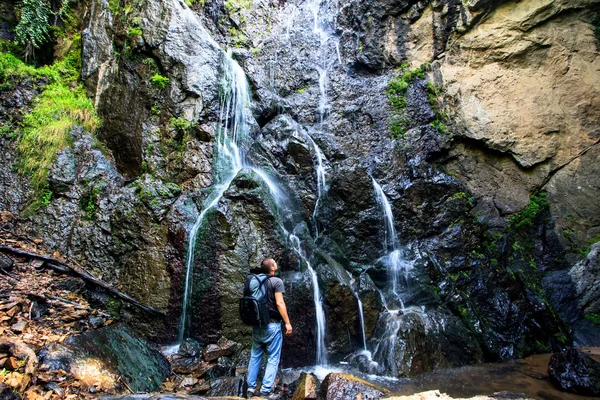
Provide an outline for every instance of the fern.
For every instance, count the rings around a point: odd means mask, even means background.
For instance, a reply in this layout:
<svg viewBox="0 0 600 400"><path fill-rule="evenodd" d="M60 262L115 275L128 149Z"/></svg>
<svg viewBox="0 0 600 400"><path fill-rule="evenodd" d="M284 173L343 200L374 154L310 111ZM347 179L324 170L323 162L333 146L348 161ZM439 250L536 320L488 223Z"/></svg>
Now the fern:
<svg viewBox="0 0 600 400"><path fill-rule="evenodd" d="M47 41L49 37L50 18L53 13L49 3L45 0L23 0L21 7L21 17L19 22L15 29L15 36L17 44L25 47L25 58L32 58L33 52Z"/></svg>

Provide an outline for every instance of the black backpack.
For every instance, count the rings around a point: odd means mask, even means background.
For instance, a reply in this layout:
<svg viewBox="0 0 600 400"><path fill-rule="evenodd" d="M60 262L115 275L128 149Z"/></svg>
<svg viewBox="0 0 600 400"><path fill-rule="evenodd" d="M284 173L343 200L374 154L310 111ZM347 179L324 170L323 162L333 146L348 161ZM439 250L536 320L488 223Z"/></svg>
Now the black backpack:
<svg viewBox="0 0 600 400"><path fill-rule="evenodd" d="M252 296L250 288L250 284L253 279L259 279L259 289L262 293L262 286L273 276L268 276L261 281L259 277L255 274L251 274L246 277L243 296L245 296L239 300L239 311L242 322L251 326L265 327L269 324L270 318L268 303L269 287L267 286L263 296L257 297Z"/></svg>

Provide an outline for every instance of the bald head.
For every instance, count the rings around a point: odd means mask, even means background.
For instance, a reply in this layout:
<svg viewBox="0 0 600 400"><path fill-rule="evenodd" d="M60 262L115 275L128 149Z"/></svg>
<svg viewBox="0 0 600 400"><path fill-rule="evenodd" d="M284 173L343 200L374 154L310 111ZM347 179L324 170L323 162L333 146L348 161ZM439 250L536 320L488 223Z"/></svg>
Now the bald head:
<svg viewBox="0 0 600 400"><path fill-rule="evenodd" d="M261 263L261 271L266 274L274 274L277 268L277 264L274 259L270 258L265 258Z"/></svg>

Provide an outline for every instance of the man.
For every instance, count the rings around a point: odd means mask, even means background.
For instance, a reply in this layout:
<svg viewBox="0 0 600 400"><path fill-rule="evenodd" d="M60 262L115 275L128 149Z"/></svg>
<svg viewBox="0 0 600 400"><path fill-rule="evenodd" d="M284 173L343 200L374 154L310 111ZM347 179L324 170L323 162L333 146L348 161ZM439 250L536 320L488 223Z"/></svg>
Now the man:
<svg viewBox="0 0 600 400"><path fill-rule="evenodd" d="M270 319L268 326L264 327L253 326L251 358L249 363L247 380L248 386L247 395L248 399L256 394L257 378L263 353L267 351L268 359L260 393L260 397L277 398L272 392L279 364L283 340L281 322L285 322L285 335L292 335L292 328L283 297L285 290L283 282L280 278L274 276L278 267L276 262L271 258L265 258L261 264L261 274L250 283L250 290L254 292L262 289L267 291L267 297ZM265 279L269 280L262 286L261 282Z"/></svg>

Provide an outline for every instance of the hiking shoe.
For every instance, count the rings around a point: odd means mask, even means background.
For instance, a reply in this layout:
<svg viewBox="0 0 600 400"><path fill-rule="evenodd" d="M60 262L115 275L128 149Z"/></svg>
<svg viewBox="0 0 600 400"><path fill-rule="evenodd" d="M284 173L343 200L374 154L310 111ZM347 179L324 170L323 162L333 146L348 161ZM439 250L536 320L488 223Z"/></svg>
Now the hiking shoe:
<svg viewBox="0 0 600 400"><path fill-rule="evenodd" d="M260 397L268 400L279 400L281 399L281 395L273 392L267 393L266 394L261 392L260 395Z"/></svg>
<svg viewBox="0 0 600 400"><path fill-rule="evenodd" d="M248 399L255 396L255 389L247 389L246 394L246 398Z"/></svg>

